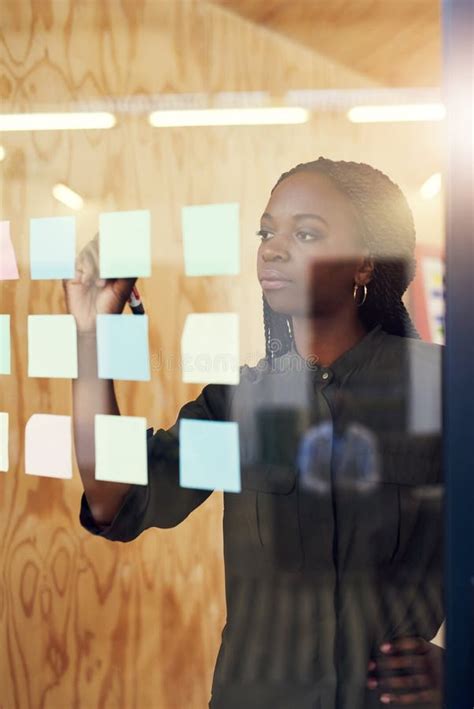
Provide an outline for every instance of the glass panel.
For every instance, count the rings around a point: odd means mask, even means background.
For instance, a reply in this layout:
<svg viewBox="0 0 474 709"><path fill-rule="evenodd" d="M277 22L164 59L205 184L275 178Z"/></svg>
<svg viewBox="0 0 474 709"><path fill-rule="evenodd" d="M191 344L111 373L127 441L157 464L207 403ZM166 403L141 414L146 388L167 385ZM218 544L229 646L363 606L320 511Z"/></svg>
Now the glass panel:
<svg viewBox="0 0 474 709"><path fill-rule="evenodd" d="M256 709L372 709L386 703L441 707L443 642L443 500L442 365L444 346L444 148L439 5L428 0L414 3L331 3L224 0L126 0L111 2L4 0L2 11L4 53L1 73L0 158L2 174L0 251L0 452L2 584L0 599L2 632L0 706Z"/></svg>

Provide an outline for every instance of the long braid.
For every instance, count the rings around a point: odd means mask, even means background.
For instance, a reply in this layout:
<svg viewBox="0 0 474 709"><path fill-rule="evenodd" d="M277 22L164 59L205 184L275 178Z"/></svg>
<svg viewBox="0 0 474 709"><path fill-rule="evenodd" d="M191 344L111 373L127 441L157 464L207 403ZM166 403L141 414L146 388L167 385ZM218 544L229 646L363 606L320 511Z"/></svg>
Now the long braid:
<svg viewBox="0 0 474 709"><path fill-rule="evenodd" d="M280 176L272 191L285 179L297 172L308 171L321 173L330 178L338 189L349 198L357 210L360 235L374 261L374 269L372 279L368 285L366 301L358 310L361 321L370 329L380 323L385 332L405 337L421 339L402 301L402 296L415 274L416 262L414 257L415 239L415 229L413 215L402 191L386 174L368 164L343 161L333 161L320 156L316 161L300 164ZM267 360L286 352L292 347L287 316L273 311L263 295L265 339Z"/></svg>

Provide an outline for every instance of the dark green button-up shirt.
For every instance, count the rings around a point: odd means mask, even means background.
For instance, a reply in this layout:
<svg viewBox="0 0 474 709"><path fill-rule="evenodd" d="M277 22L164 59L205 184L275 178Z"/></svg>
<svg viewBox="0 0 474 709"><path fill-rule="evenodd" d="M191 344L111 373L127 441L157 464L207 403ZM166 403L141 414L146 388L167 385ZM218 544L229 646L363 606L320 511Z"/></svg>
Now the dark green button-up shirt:
<svg viewBox="0 0 474 709"><path fill-rule="evenodd" d="M179 417L239 422L242 493L225 493L223 522L227 617L214 676L211 706L215 709L310 709L367 709L380 705L375 692L366 689L367 662L383 641L414 634L432 640L442 622L442 555L441 346L388 334L378 325L328 367L311 366L294 349L270 363L261 359L255 367L242 366L239 386L207 385L197 399L182 406L176 423L168 430L160 429L148 438L149 486L133 486L112 523L103 530L94 523L86 498L82 496L80 521L89 531L115 541L130 541L149 527L170 527L179 523L212 493L179 488Z"/></svg>

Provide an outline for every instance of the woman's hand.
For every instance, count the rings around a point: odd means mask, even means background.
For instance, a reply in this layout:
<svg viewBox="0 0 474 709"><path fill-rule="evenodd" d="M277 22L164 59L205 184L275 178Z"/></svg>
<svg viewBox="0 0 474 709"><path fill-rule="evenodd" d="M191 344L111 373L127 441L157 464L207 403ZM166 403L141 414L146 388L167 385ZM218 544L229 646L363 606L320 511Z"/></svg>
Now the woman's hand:
<svg viewBox="0 0 474 709"><path fill-rule="evenodd" d="M382 654L369 661L367 685L369 689L377 690L382 704L412 705L428 703L437 704L441 707L443 699L443 649L419 637L403 637L382 645L380 649ZM401 670L407 674L400 674Z"/></svg>
<svg viewBox="0 0 474 709"><path fill-rule="evenodd" d="M74 279L63 279L63 284L68 312L74 315L78 332L88 332L95 331L97 314L121 314L137 278L101 279L99 271L99 243L98 235L84 247L76 259Z"/></svg>

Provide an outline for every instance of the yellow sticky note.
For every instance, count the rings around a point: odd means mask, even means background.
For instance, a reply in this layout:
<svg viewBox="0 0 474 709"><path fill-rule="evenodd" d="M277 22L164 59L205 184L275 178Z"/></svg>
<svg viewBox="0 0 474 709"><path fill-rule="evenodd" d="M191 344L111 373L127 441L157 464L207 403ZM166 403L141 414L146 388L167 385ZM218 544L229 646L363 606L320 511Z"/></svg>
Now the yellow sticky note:
<svg viewBox="0 0 474 709"><path fill-rule="evenodd" d="M43 414L35 414L27 421L25 433L25 473L31 475L68 479L72 478L72 449L71 420L70 416Z"/></svg>
<svg viewBox="0 0 474 709"><path fill-rule="evenodd" d="M28 377L63 378L77 378L78 374L77 347L77 331L74 315L28 315Z"/></svg>
<svg viewBox="0 0 474 709"><path fill-rule="evenodd" d="M0 314L0 375L11 375L11 355L10 332L10 314Z"/></svg>
<svg viewBox="0 0 474 709"><path fill-rule="evenodd" d="M240 376L239 359L239 317L237 313L194 313L187 316L182 335L181 344L183 382L193 383L238 384Z"/></svg>
<svg viewBox="0 0 474 709"><path fill-rule="evenodd" d="M96 414L95 419L95 456L96 464L95 479L99 480L133 484L146 485L148 480L147 443L146 419L142 417Z"/></svg>
<svg viewBox="0 0 474 709"><path fill-rule="evenodd" d="M8 449L9 441L9 414L5 412L0 412L0 471L7 472L9 468L9 447Z"/></svg>

